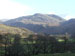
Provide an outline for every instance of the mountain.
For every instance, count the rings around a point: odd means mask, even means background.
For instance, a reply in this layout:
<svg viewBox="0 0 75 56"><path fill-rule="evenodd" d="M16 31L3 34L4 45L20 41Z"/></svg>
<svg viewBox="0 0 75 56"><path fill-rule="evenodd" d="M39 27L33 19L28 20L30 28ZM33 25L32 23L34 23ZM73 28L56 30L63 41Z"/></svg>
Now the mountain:
<svg viewBox="0 0 75 56"><path fill-rule="evenodd" d="M75 18L73 18L69 20L62 23L60 27L62 27L63 31L62 32L66 33L66 32L72 35L72 37L75 37Z"/></svg>
<svg viewBox="0 0 75 56"><path fill-rule="evenodd" d="M41 14L38 13L33 15L27 16L25 16L14 19L6 21L5 23L9 25L11 25L13 23L20 22L26 24L32 24L43 25L54 26L58 26L60 22L61 23L63 20L64 22L64 19L56 15Z"/></svg>
<svg viewBox="0 0 75 56"><path fill-rule="evenodd" d="M61 23L65 21L66 20L56 15L50 14L45 14L35 13L37 14L26 16L21 17L14 19L9 20L5 22L4 23L4 24L12 26L20 27L23 28L21 27L26 28L30 30L38 33L39 32L41 32L45 33L47 29L48 33L49 32L47 28L50 28L50 26L52 30L54 30L54 27L56 27L60 25ZM40 31L38 31L38 30L39 30ZM52 28L53 28L53 29L52 29Z"/></svg>
<svg viewBox="0 0 75 56"><path fill-rule="evenodd" d="M75 26L75 19L73 18L69 20L66 20L62 18L59 16L52 14L45 14L35 13L37 14L27 16L23 16L18 18L9 20L3 23L10 26L15 26L21 28L26 28L34 32L39 33L52 34L63 34L68 33L72 35L74 38L75 34L74 36L75 32L75 28L74 30Z"/></svg>
<svg viewBox="0 0 75 56"><path fill-rule="evenodd" d="M8 33L15 34L19 34L23 37L27 37L28 35L33 34L33 32L26 29L14 27L8 26L1 24L0 25L0 34L4 34Z"/></svg>

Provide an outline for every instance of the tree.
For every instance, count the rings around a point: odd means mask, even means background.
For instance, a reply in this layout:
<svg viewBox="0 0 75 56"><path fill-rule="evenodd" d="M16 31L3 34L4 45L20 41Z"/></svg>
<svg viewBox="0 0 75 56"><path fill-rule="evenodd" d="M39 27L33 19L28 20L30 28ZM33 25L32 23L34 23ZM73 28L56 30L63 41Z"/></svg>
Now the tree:
<svg viewBox="0 0 75 56"><path fill-rule="evenodd" d="M58 43L58 42L55 37L52 36L48 36L48 41L50 50L48 51L51 53L55 53L57 48L56 47Z"/></svg>
<svg viewBox="0 0 75 56"><path fill-rule="evenodd" d="M20 41L21 40L20 35L16 34L17 35L13 35L15 36L14 39L13 45L12 45L7 48L8 52L8 55L11 56L22 56L20 55L24 56L25 54L24 55L24 50L23 46Z"/></svg>

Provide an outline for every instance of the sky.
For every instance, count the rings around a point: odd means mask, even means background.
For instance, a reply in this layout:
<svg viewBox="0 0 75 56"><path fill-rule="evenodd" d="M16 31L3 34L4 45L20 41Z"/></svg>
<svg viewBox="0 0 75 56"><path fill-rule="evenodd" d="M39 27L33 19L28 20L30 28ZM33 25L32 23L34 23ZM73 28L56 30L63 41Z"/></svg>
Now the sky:
<svg viewBox="0 0 75 56"><path fill-rule="evenodd" d="M75 0L0 0L0 19L12 19L22 16L31 15L36 13L49 14L55 14L60 16L68 20L71 18L75 18Z"/></svg>

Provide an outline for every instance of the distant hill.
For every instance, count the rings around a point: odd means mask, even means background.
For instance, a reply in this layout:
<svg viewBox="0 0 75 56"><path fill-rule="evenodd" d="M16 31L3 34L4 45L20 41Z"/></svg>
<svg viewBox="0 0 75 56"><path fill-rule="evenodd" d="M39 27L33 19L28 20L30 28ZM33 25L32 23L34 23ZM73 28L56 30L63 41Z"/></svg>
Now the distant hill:
<svg viewBox="0 0 75 56"><path fill-rule="evenodd" d="M75 18L73 18L69 20L62 23L61 26L63 30L62 32L66 33L66 32L70 34L74 37L75 37Z"/></svg>
<svg viewBox="0 0 75 56"><path fill-rule="evenodd" d="M60 23L64 21L64 19L56 15L41 14L38 13L33 15L27 16L25 16L14 19L6 21L5 24L10 25L13 23L20 22L26 24L32 24L43 25L54 26L58 26L59 24Z"/></svg>
<svg viewBox="0 0 75 56"><path fill-rule="evenodd" d="M26 28L32 31L36 32L41 32L46 33L44 32L45 30L45 28L50 27L52 27L59 26L61 22L65 21L66 20L56 15L50 14L45 14L35 13L37 14L26 16L20 17L15 19L9 20L5 22L4 23L4 24L12 26L20 27L23 28L21 27ZM43 29L44 31L42 31ZM38 31L38 30L39 30L40 31Z"/></svg>
<svg viewBox="0 0 75 56"><path fill-rule="evenodd" d="M63 34L68 33L72 35L73 36L75 36L74 33L75 35L75 29L74 31L75 25L75 19L74 18L70 20L68 20L68 21L64 19L59 16L52 14L43 14L37 13L37 14L26 16L20 17L15 19L9 20L3 23L7 25L23 28L26 28L34 32L39 33L52 34Z"/></svg>
<svg viewBox="0 0 75 56"><path fill-rule="evenodd" d="M2 24L0 24L0 34L4 34L8 33L15 34L19 34L23 37L27 37L28 35L33 34L33 32L26 29L14 27L7 26Z"/></svg>

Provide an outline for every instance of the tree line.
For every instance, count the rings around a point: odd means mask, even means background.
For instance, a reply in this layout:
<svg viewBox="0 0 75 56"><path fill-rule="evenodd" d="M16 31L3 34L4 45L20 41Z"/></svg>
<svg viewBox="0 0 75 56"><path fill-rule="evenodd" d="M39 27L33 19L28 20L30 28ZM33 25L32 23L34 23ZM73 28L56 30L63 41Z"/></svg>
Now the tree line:
<svg viewBox="0 0 75 56"><path fill-rule="evenodd" d="M31 56L41 54L47 54L62 53L69 53L67 52L75 53L75 42L69 41L70 39L69 40L66 36L62 37L64 41L58 41L58 39L56 37L43 34L44 35L41 34L40 36L39 34L35 35L31 35L26 38L22 38L19 34L3 34L5 35L0 35L0 56Z"/></svg>

